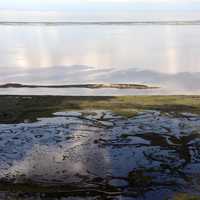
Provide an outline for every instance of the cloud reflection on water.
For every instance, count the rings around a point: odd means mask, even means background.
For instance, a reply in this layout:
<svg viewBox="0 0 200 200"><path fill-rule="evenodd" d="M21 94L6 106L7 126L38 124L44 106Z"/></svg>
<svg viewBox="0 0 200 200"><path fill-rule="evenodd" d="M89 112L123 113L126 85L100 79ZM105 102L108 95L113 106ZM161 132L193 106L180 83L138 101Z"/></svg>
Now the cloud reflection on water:
<svg viewBox="0 0 200 200"><path fill-rule="evenodd" d="M196 90L200 89L199 82L200 84L200 72L198 73L183 72L174 74L163 73L149 70L141 70L132 68L124 69L119 69L119 70L112 68L103 69L99 70L94 67L85 66L77 65L72 66L63 66L47 68L35 69L27 71L23 73L14 71L14 70L4 72L2 69L2 75L3 73L7 74L1 78L1 83L15 82L19 83L38 84L71 84L94 83L132 83L151 84L159 86L162 88L186 90L190 89L192 90Z"/></svg>
<svg viewBox="0 0 200 200"><path fill-rule="evenodd" d="M32 84L54 84L107 83L137 83L154 84L168 89L179 90L199 90L200 76L200 59L199 54L200 42L199 38L200 26L172 26L168 25L162 26L145 25L135 26L100 26L96 25L80 26L61 26L47 26L43 25L37 26L32 25L28 26L24 25L19 26L15 25L1 25L0 28L0 61L0 71L1 77L0 84L14 82Z"/></svg>
<svg viewBox="0 0 200 200"><path fill-rule="evenodd" d="M200 44L198 39L200 30L198 26L155 26L151 25L133 26L100 26L96 25L88 26L33 26L19 26L11 25L9 26L0 26L0 41L2 45L0 46L1 58L0 68L15 68L20 71L24 71L32 69L39 69L47 67L56 66L83 65L94 66L97 70L113 67L120 69L126 69L130 67L139 68L142 70L150 70L168 73L191 72L196 72L200 71L199 67L200 59L198 55Z"/></svg>

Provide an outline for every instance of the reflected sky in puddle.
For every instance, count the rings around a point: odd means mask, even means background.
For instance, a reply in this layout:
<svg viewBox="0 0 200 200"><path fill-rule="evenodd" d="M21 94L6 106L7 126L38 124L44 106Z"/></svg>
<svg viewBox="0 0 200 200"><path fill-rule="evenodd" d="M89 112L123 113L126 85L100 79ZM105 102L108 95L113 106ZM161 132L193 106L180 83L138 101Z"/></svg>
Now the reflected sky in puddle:
<svg viewBox="0 0 200 200"><path fill-rule="evenodd" d="M144 112L133 118L127 119L115 115L108 111L84 111L83 113L75 112L66 112L56 113L54 117L41 119L37 122L11 125L0 124L0 154L1 158L0 167L0 172L1 178L16 182L25 182L28 180L48 184L78 183L80 187L90 185L95 185L100 182L103 185L110 185L128 193L133 192L138 195L138 199L141 194L148 195L148 199L154 199L155 195L169 195L175 192L183 192L200 193L198 185L200 178L199 170L200 126L200 116L187 113L183 113L178 117L174 117L172 113L163 113L151 111Z"/></svg>

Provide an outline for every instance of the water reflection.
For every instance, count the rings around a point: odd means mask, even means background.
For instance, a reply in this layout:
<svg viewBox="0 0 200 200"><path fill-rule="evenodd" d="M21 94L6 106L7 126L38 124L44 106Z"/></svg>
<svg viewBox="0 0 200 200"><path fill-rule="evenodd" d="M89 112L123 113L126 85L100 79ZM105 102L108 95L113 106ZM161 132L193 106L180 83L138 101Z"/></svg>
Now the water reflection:
<svg viewBox="0 0 200 200"><path fill-rule="evenodd" d="M159 89L138 90L132 89L122 89L124 90L116 89L97 89L75 88L58 88L54 89L50 88L0 88L0 94L14 94L18 95L21 94L32 95L36 94L43 95L78 95L82 96L87 95L139 95L144 94L148 95L153 94L163 95L170 94L192 95L200 94L200 85L197 83L200 83L200 72L193 73L187 72L182 72L174 74L165 73L148 70L141 70L132 68L122 69L115 68L97 69L93 67L78 65L74 65L72 66L62 66L58 67L44 68L28 70L26 72L18 73L11 70L5 71L2 73L10 74L1 78L2 83L9 82L27 83L30 84L34 83L39 85L44 84L48 85L49 83L54 84L67 84L100 83L136 83L150 85L155 86L159 86Z"/></svg>
<svg viewBox="0 0 200 200"><path fill-rule="evenodd" d="M200 180L199 167L199 149L200 145L199 141L200 119L198 115L186 113L181 113L180 116L176 116L172 113L162 113L155 111L148 111L141 113L137 116L129 119L115 115L108 111L85 111L83 112L64 112L56 113L56 117L42 119L38 122L25 124L7 125L0 125L0 136L1 160L0 167L1 181L5 181L8 188L8 184L21 183L44 184L49 187L57 187L60 185L70 184L77 186L76 191L81 189L81 195L90 188L96 188L96 195L106 191L125 199L124 195L138 199L142 198L152 200L156 197L169 197L177 192L186 192L200 194L199 188L198 184ZM49 194L48 188L43 188L43 192ZM32 188L28 184L27 189L31 192ZM53 188L53 192L63 189ZM64 190L69 189L68 185Z"/></svg>
<svg viewBox="0 0 200 200"><path fill-rule="evenodd" d="M87 175L89 171L93 171L93 173L100 173L104 176L108 171L109 159L106 159L106 153L104 150L98 151L93 144L88 146L88 143L97 139L101 133L103 133L109 125L104 122L97 121L95 118L91 120L92 112L90 116L85 110L85 114L75 112L61 113L57 113L55 118L43 119L38 122L30 124L6 125L0 125L0 134L4 139L1 144L5 147L1 155L1 178L5 176L11 178L15 177L15 182L22 182L29 179L41 182L52 183L50 182L67 183L80 182L81 180L78 174ZM88 162L95 154L96 161ZM97 166L100 159L102 164L102 165ZM96 115L97 119L102 114L100 113Z"/></svg>
<svg viewBox="0 0 200 200"><path fill-rule="evenodd" d="M172 26L168 25L164 26L153 26L149 25L139 26L70 26L19 26L10 25L6 26L0 26L0 40L1 44L0 51L0 62L1 83L14 81L25 82L45 82L52 83L55 81L70 81L62 79L62 72L65 71L65 75L71 74L75 76L73 82L91 81L90 74L83 74L82 77L77 77L73 71L79 71L79 65L92 66L93 70L100 73L103 70L113 68L116 70L125 71L130 68L137 68L140 70L148 70L161 73L174 74L184 72L195 73L200 71L199 65L200 61L199 52L200 45L199 38L200 26ZM55 78L51 74L52 70L44 72L46 68L54 68ZM38 77L34 77L34 71L40 73L41 69L43 74ZM113 82L112 78L105 81ZM123 78L123 82L130 81ZM132 82L136 81L132 78Z"/></svg>

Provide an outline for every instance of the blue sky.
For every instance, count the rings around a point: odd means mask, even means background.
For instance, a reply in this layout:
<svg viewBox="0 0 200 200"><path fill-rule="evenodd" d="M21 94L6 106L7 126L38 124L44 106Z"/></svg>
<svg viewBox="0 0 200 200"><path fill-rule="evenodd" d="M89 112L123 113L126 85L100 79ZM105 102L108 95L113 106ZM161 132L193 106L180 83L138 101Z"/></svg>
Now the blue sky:
<svg viewBox="0 0 200 200"><path fill-rule="evenodd" d="M7 10L37 10L60 11L58 10L65 11L99 11L132 10L169 10L167 9L176 10L196 10L200 9L200 0L0 0L0 9Z"/></svg>

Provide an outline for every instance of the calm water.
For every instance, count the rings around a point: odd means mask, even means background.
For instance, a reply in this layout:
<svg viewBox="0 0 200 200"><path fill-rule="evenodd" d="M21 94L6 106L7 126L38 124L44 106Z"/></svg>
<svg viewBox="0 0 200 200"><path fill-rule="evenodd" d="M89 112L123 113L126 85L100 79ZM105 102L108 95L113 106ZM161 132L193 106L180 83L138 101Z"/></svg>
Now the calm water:
<svg viewBox="0 0 200 200"><path fill-rule="evenodd" d="M145 23L141 24L108 24L104 25L98 24L61 24L57 23L49 24L33 24L29 23L25 24L11 23L10 24L0 23L0 84L12 82L31 84L69 84L92 83L142 83L161 86L161 89L156 91L116 90L107 90L103 93L116 95L125 94L195 94L200 93L200 58L199 54L200 44L200 27L199 23L195 24L192 22L186 25L158 24ZM1 89L0 94L14 94L23 93L27 94L31 93L36 94L70 94L75 95L79 94L84 95L100 94L100 90L88 90L82 89L77 91L73 89L67 90L42 90ZM163 18L159 21L168 21L174 20L192 21L200 19L196 14L194 18L190 17L182 18L181 15L177 18ZM136 17L135 21L155 21L159 20L155 16L150 20L144 18ZM5 19L0 16L1 21ZM133 21L132 18L126 21ZM47 21L45 17L43 21Z"/></svg>

